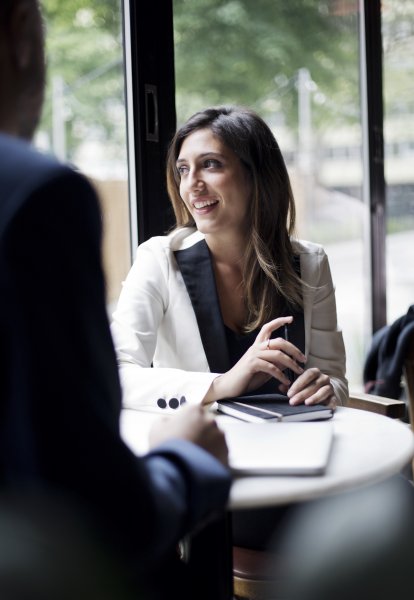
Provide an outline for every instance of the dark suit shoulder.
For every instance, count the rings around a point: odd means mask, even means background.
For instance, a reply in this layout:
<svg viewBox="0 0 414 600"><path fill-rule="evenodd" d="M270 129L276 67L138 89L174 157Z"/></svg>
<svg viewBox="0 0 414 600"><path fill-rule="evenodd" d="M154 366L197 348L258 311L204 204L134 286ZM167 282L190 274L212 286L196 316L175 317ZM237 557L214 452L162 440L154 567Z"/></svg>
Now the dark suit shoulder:
<svg viewBox="0 0 414 600"><path fill-rule="evenodd" d="M61 163L52 157L38 151L28 143L11 137L0 134L0 236L14 217L36 193L43 188L52 186L59 181L62 189L69 191L67 186L72 186L78 190L82 188L82 197L84 201L88 196L96 200L91 186L84 176L78 173L68 166ZM79 194L75 193L71 195L75 203Z"/></svg>
<svg viewBox="0 0 414 600"><path fill-rule="evenodd" d="M37 150L30 143L11 137L0 134L0 154L2 158L0 164L1 185L5 182L13 183L16 185L23 180L28 180L39 181L48 174L51 174L68 168L52 157Z"/></svg>

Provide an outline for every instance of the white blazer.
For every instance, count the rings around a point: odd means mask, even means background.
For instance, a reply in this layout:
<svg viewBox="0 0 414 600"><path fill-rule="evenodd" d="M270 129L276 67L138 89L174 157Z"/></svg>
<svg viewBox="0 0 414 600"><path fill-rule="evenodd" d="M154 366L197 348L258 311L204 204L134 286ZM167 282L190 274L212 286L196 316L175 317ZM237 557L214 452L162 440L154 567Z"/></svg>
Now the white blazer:
<svg viewBox="0 0 414 600"><path fill-rule="evenodd" d="M154 237L140 245L133 265L124 283L113 319L111 329L117 354L124 397L124 406L128 408L172 412L185 402L200 403L207 392L213 379L230 368L224 331L209 252L203 234L192 228L181 228L166 236ZM307 357L306 368L316 366L330 377L339 403L343 404L349 391L345 375L345 352L342 334L337 325L335 295L327 256L320 245L302 241L293 241L294 252L300 256L301 277L309 286L303 287L305 344L302 349Z"/></svg>

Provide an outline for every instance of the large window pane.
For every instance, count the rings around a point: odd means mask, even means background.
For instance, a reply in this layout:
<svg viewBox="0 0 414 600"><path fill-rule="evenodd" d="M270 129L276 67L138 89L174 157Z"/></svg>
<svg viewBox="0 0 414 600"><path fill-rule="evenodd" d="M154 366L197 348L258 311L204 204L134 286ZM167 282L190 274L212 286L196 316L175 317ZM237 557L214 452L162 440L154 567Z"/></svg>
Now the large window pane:
<svg viewBox="0 0 414 600"><path fill-rule="evenodd" d="M84 173L96 187L102 206L104 229L103 256L107 280L107 300L109 305L115 302L119 294L121 283L130 265L127 155L122 36L121 0L44 0L43 5L46 21L47 39L48 84L42 122L35 141L40 148L53 153L62 160L70 162Z"/></svg>
<svg viewBox="0 0 414 600"><path fill-rule="evenodd" d="M299 237L323 244L329 256L336 289L339 323L343 330L347 351L348 377L353 387L360 386L363 360L366 345L364 269L364 221L367 210L362 201L361 121L360 116L358 3L353 0L246 0L174 0L176 80L176 101L179 124L195 111L210 104L233 103L250 106L262 115L272 128L284 154L291 177L297 204Z"/></svg>
<svg viewBox="0 0 414 600"><path fill-rule="evenodd" d="M391 322L406 312L409 306L414 303L414 271L412 267L412 250L414 246L414 76L414 4L406 0L388 0L382 6L382 26L384 53L384 78L385 122L384 128L387 217L387 319Z"/></svg>

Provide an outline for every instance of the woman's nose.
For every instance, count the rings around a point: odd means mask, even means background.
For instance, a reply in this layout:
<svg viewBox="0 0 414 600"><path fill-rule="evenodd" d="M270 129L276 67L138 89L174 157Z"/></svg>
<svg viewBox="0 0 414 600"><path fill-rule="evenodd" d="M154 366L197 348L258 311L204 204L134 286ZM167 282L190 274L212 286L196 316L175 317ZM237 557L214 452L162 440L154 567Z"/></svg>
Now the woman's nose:
<svg viewBox="0 0 414 600"><path fill-rule="evenodd" d="M204 183L200 175L199 171L191 169L190 170L187 178L187 182L190 190L198 191L202 190L205 184Z"/></svg>

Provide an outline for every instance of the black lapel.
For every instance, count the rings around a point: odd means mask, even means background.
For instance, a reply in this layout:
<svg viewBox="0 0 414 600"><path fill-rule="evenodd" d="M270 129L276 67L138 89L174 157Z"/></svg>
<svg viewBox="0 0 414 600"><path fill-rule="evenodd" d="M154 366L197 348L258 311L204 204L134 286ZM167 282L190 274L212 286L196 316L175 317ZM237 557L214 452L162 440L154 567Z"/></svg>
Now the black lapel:
<svg viewBox="0 0 414 600"><path fill-rule="evenodd" d="M226 339L216 287L215 279L208 247L204 239L187 249L175 251L174 254L184 280L196 317L204 349L211 372L218 373L223 373L230 369L230 364Z"/></svg>

